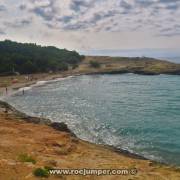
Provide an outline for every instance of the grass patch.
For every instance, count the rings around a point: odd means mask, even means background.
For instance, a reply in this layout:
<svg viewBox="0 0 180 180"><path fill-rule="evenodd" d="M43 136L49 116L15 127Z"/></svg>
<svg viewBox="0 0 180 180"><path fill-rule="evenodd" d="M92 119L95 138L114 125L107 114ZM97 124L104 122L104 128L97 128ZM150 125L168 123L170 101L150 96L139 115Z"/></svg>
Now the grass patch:
<svg viewBox="0 0 180 180"><path fill-rule="evenodd" d="M90 61L90 66L94 68L100 68L100 66L101 66L99 62L95 61Z"/></svg>
<svg viewBox="0 0 180 180"><path fill-rule="evenodd" d="M21 162L30 162L34 164L36 164L36 160L34 158L27 154L20 154L18 158Z"/></svg>

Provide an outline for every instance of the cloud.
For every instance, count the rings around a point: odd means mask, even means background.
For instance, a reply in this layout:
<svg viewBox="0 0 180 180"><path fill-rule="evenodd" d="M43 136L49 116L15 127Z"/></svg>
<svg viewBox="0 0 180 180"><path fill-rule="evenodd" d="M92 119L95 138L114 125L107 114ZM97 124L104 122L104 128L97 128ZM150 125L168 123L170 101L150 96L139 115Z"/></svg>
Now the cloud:
<svg viewBox="0 0 180 180"><path fill-rule="evenodd" d="M21 10L25 10L26 9L26 5L25 4L21 4L20 6L19 4L19 9Z"/></svg>
<svg viewBox="0 0 180 180"><path fill-rule="evenodd" d="M133 6L127 2L123 0L120 2L120 6L127 10L129 10L133 8Z"/></svg>
<svg viewBox="0 0 180 180"><path fill-rule="evenodd" d="M73 16L64 16L58 19L58 20L63 22L64 23L69 23L73 18Z"/></svg>
<svg viewBox="0 0 180 180"><path fill-rule="evenodd" d="M66 32L68 34L66 38L69 39L68 35L73 37L74 43L68 40L67 44L78 44L81 36L85 37L92 33L98 35L96 43L93 41L93 44L97 43L99 36L105 33L104 39L109 39L103 44L108 46L108 42L112 40L108 38L109 33L114 39L113 44L118 39L123 38L123 33L128 34L127 37L131 36L132 34L137 33L140 37L142 33L144 37L150 37L148 40L159 37L162 38L169 38L180 37L180 19L179 21L180 13L180 0L28 0L24 1L20 0L16 0L16 4L12 6L13 0L2 0L0 4L0 16L1 14L0 27L5 31L1 31L7 34L20 34L20 36L39 38L45 39L49 37L54 37L55 35L62 37L61 35L65 36ZM80 47L90 47L90 45L86 45L85 42ZM91 42L92 40L87 37L86 42ZM135 34L134 39L138 38ZM145 42L145 38L141 40ZM127 39L128 44L129 39Z"/></svg>
<svg viewBox="0 0 180 180"><path fill-rule="evenodd" d="M175 2L175 3L179 1L180 0L172 0L174 1L170 0L159 0L160 3L170 3Z"/></svg>
<svg viewBox="0 0 180 180"><path fill-rule="evenodd" d="M54 1L49 0L41 1L43 0L38 1L36 0L32 0L32 2L34 6L35 7L30 8L30 11L37 15L38 16L42 17L43 19L47 21L51 21L56 13L56 10L54 6Z"/></svg>
<svg viewBox="0 0 180 180"><path fill-rule="evenodd" d="M156 1L150 0L135 0L135 4L137 5L145 8L150 6L156 3Z"/></svg>
<svg viewBox="0 0 180 180"><path fill-rule="evenodd" d="M13 22L5 21L4 24L7 29L9 27L14 28L21 28L26 27L32 23L32 21L28 19L24 19L22 20L16 20Z"/></svg>
<svg viewBox="0 0 180 180"><path fill-rule="evenodd" d="M82 10L82 8L90 8L94 3L94 1L79 0L72 0L72 2L70 4L70 9L77 12Z"/></svg>
<svg viewBox="0 0 180 180"><path fill-rule="evenodd" d="M164 33L158 34L158 36L162 36L171 37L180 36L180 32L168 32Z"/></svg>
<svg viewBox="0 0 180 180"><path fill-rule="evenodd" d="M161 28L160 33L157 35L162 36L170 37L179 36L180 34L180 24L175 24L174 26L166 28Z"/></svg>
<svg viewBox="0 0 180 180"><path fill-rule="evenodd" d="M170 9L174 10L178 9L178 5L174 3L170 3L172 4L168 4L166 7L166 9L169 9L172 10Z"/></svg>
<svg viewBox="0 0 180 180"><path fill-rule="evenodd" d="M5 30L0 29L0 35L4 35L7 34L3 31Z"/></svg>
<svg viewBox="0 0 180 180"><path fill-rule="evenodd" d="M37 7L32 10L36 15L37 15L48 21L52 20L53 18L53 11L49 9L46 9L42 7Z"/></svg>
<svg viewBox="0 0 180 180"><path fill-rule="evenodd" d="M152 24L159 24L163 23L165 27L171 25L166 23L168 18L175 16L174 14L178 14L180 10L179 6L180 2L176 0L172 2L173 1L167 0L103 0L41 0L29 0L27 4L22 4L19 8L22 10L26 10L32 14L43 19L42 23L47 27L51 29L57 29L67 31L95 31L118 32L130 30L134 30L138 31L139 29L144 30L151 30L157 27ZM154 30L156 34L161 32L159 28ZM173 10L173 15L168 12ZM146 23L151 21L151 24ZM173 23L177 23L178 19L177 21Z"/></svg>
<svg viewBox="0 0 180 180"><path fill-rule="evenodd" d="M7 10L5 6L4 5L0 5L0 11L6 11Z"/></svg>

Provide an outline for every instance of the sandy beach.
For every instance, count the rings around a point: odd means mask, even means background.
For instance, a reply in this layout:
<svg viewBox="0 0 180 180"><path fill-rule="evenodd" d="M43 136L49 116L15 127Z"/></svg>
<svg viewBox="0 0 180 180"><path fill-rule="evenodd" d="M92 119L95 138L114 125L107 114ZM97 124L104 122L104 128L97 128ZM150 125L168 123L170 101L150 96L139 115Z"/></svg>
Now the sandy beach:
<svg viewBox="0 0 180 180"><path fill-rule="evenodd" d="M69 74L64 73L54 74L43 73L45 74L38 74L28 75L10 76L6 76L0 77L0 95L5 95L10 94L11 94L12 91L15 90L25 87L31 86L32 85L39 81L46 81L59 78L67 77ZM28 81L27 77L30 76L33 78L29 80ZM6 94L6 86L8 90L8 93ZM16 80L15 84L14 82L13 84L13 80Z"/></svg>

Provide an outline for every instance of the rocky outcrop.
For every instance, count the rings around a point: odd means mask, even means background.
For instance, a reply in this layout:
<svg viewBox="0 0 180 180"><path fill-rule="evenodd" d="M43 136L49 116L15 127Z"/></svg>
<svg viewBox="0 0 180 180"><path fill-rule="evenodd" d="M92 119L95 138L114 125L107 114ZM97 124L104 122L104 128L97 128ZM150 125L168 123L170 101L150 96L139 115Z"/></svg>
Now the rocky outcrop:
<svg viewBox="0 0 180 180"><path fill-rule="evenodd" d="M61 123L57 122L53 122L49 124L49 125L55 129L55 130L67 132L74 136L76 136L68 127L64 122L59 122Z"/></svg>

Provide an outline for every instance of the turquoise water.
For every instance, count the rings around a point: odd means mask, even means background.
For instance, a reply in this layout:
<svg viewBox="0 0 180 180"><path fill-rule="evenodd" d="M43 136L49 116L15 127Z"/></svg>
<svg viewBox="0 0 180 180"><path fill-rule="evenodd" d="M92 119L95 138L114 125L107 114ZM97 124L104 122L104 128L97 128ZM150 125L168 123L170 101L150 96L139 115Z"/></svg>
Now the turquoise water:
<svg viewBox="0 0 180 180"><path fill-rule="evenodd" d="M166 75L152 76L145 76L130 74L122 75L102 75L82 76L69 78L55 82L50 82L45 85L44 82L39 83L39 86L27 90L23 96L21 91L6 100L14 105L20 110L25 112L31 115L47 117L55 121L66 122L73 131L81 138L92 142L108 144L125 149L143 156L147 158L175 165L180 165L180 76L170 76Z"/></svg>

